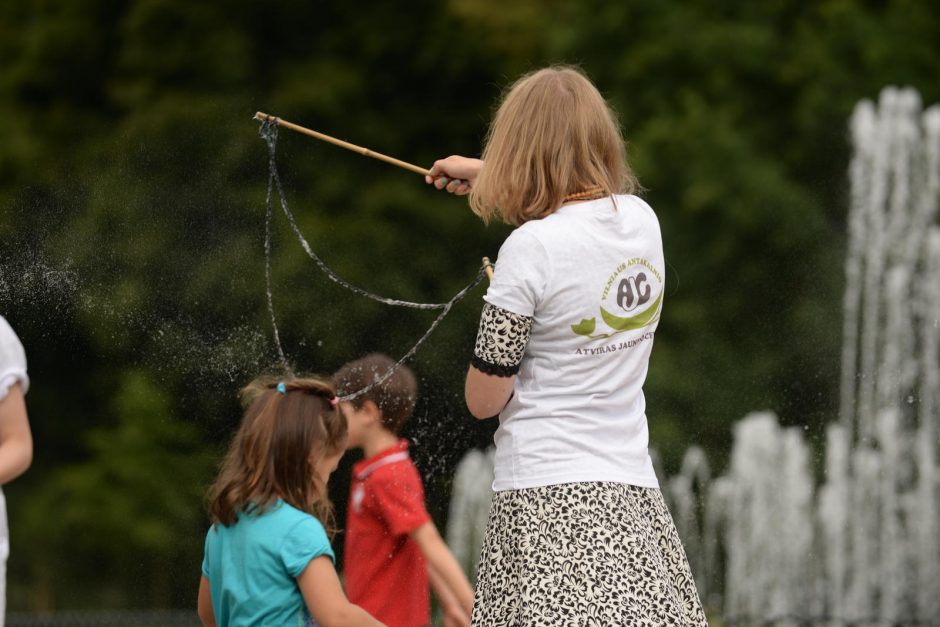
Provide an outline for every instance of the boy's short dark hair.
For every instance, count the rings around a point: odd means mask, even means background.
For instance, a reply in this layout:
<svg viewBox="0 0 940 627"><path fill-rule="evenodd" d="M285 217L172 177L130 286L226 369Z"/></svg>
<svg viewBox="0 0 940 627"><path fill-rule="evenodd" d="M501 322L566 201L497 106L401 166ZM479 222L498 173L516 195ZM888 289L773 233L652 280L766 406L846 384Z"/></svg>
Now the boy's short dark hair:
<svg viewBox="0 0 940 627"><path fill-rule="evenodd" d="M406 365L401 365L384 381L367 392L351 400L352 405L358 409L362 407L365 401L372 401L382 413L382 425L396 435L414 411L417 391L417 382L413 373ZM333 377L338 395L342 396L355 393L365 388L384 375L397 363L385 354L373 353L344 365Z"/></svg>

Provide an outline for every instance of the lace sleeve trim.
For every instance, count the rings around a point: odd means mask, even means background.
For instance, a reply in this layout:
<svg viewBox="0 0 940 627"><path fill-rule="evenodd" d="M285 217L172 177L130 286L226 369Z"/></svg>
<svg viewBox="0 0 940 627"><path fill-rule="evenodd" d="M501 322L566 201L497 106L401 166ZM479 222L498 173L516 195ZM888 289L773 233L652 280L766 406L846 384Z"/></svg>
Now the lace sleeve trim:
<svg viewBox="0 0 940 627"><path fill-rule="evenodd" d="M471 364L484 373L506 377L514 375L518 372L531 332L532 317L516 314L487 303L482 312Z"/></svg>

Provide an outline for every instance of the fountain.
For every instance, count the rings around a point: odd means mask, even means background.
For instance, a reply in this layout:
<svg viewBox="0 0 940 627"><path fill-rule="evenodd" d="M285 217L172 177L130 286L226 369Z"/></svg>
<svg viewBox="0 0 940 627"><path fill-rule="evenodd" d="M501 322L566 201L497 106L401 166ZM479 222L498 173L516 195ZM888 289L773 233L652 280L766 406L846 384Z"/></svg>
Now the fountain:
<svg viewBox="0 0 940 627"><path fill-rule="evenodd" d="M940 433L940 158L940 105L922 112L919 95L912 89L885 88L877 104L861 101L850 119L854 154L850 167L851 197L848 221L840 416L827 427L824 473L820 486L814 478L810 451L801 428L782 428L773 412L750 413L735 426L730 466L724 475L713 479L704 453L695 446L687 451L679 473L661 483L683 541L703 600L711 614L724 616L724 624L877 625L940 625L940 469L937 438ZM468 502L473 487L455 480L454 503ZM459 538L447 534L457 552Z"/></svg>
<svg viewBox="0 0 940 627"><path fill-rule="evenodd" d="M700 475L685 469L666 483L665 490L675 512L692 511L693 522L680 525L705 600L728 618L820 624L940 624L940 511L937 436L940 425L940 228L936 222L940 195L940 106L922 113L918 95L911 89L886 88L877 107L866 100L857 106L851 122L854 156L850 169L851 203L848 219L849 243L846 265L840 417L827 428L824 479L817 489L801 429L781 429L772 414L752 414L737 424L728 474L700 487L705 513L693 503L687 484ZM697 459L702 453L691 448L685 459Z"/></svg>
<svg viewBox="0 0 940 627"><path fill-rule="evenodd" d="M492 497L492 485L494 478L495 449L491 447L484 452L475 449L466 454L457 467L453 483L453 497L450 504L447 531L447 542L458 562L467 574L470 581L475 584L475 576Z"/></svg>

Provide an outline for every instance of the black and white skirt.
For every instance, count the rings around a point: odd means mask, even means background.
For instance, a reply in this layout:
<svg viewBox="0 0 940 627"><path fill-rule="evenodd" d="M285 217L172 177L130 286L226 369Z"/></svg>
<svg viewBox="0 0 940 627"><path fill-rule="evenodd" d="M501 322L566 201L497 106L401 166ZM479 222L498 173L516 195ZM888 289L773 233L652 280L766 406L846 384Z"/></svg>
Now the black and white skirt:
<svg viewBox="0 0 940 627"><path fill-rule="evenodd" d="M481 553L472 617L473 627L595 626L600 627L629 626L708 626L683 547L660 491L618 483L571 483L495 493Z"/></svg>

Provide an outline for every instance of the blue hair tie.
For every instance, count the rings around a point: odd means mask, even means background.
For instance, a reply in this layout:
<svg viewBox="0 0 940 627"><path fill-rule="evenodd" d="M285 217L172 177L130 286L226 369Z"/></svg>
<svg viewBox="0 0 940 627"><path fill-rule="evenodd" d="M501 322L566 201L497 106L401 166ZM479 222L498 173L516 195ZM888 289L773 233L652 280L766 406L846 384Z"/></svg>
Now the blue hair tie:
<svg viewBox="0 0 940 627"><path fill-rule="evenodd" d="M279 382L276 387L277 391L281 394L286 395L287 391L285 384L283 382Z"/></svg>

